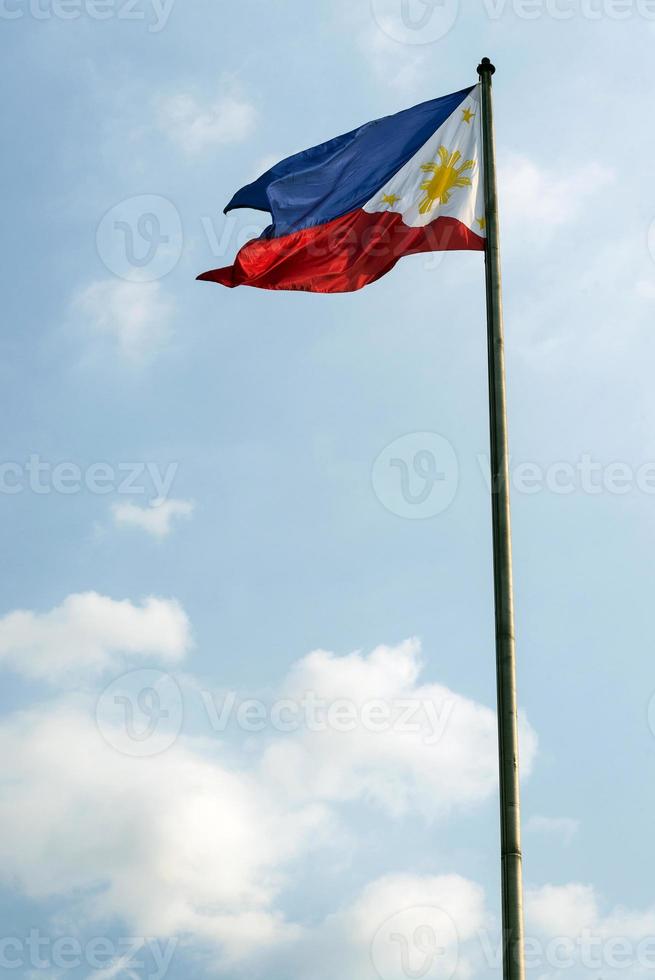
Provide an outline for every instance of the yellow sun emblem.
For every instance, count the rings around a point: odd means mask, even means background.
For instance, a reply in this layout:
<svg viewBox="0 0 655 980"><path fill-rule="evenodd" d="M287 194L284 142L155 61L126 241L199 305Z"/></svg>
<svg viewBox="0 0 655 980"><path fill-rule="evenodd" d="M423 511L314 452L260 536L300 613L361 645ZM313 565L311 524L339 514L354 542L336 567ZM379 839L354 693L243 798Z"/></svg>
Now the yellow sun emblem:
<svg viewBox="0 0 655 980"><path fill-rule="evenodd" d="M419 204L419 213L424 214L430 212L436 202L445 203L449 201L452 189L468 186L472 183L470 176L464 176L465 171L473 171L476 161L468 160L458 167L458 163L461 158L461 154L458 150L450 153L444 146L440 146L438 152L439 163L431 163L420 166L423 172L433 174L419 188L427 193Z"/></svg>

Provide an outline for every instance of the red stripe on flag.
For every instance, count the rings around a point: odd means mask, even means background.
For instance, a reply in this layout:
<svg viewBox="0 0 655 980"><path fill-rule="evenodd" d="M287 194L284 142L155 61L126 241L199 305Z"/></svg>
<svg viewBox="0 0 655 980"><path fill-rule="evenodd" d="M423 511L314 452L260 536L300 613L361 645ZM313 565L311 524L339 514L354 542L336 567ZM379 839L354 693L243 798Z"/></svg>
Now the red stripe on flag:
<svg viewBox="0 0 655 980"><path fill-rule="evenodd" d="M453 217L440 217L426 227L416 228L405 225L400 214L388 212L371 214L360 209L326 224L275 239L256 239L246 244L239 252L233 266L207 272L199 276L198 280L215 282L231 288L244 285L265 289L297 290L324 293L346 292L357 290L383 276L405 255L434 251L457 250L484 250L486 241Z"/></svg>

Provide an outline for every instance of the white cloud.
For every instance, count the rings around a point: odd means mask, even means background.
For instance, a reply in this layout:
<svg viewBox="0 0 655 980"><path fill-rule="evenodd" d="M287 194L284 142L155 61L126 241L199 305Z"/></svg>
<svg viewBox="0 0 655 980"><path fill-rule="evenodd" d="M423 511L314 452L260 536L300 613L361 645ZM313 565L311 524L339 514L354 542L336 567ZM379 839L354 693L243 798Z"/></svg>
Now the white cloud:
<svg viewBox="0 0 655 980"><path fill-rule="evenodd" d="M164 347L171 336L170 322L174 309L172 302L164 295L159 282L131 282L111 279L93 282L74 296L72 305L77 314L85 318L88 331L96 336L109 338L124 358L133 361L139 361Z"/></svg>
<svg viewBox="0 0 655 980"><path fill-rule="evenodd" d="M233 762L226 743L183 735L158 754L136 757L116 750L125 744L127 720L119 712L99 715L87 695L65 698L34 711L15 714L0 725L0 753L7 762L0 792L0 875L29 898L41 901L58 895L62 915L91 923L121 920L138 935L188 936L210 951L213 967L228 970L235 962L258 961L267 976L278 957L289 976L306 977L310 963L317 980L333 980L337 976L400 976L398 934L410 937L423 926L445 935L446 957L452 958L459 936L459 959L453 977L469 980L478 951L473 935L488 921L481 887L457 875L386 874L374 880L340 910L314 925L285 915L287 887L294 883L299 860L320 849L332 870L336 844L343 843L342 804L373 802L388 817L414 810L429 820L455 807L471 808L494 793L496 785L496 732L494 712L437 684L419 684L422 665L417 640L399 645L341 657L320 650L298 661L273 695L297 702L309 692L329 705L346 701L361 713L354 731L300 729L285 739L276 734L269 741L244 740L243 762ZM0 621L0 650L30 676L52 676L74 665L100 669L124 649L144 655L150 650L175 663L189 647L188 621L178 605L151 598L141 608L89 594L71 597L49 614L14 613ZM373 703L392 705L391 720L398 725L395 707L424 709L413 713L414 730L371 731L361 721L362 711ZM535 735L525 726L525 769L529 769L535 749Z"/></svg>
<svg viewBox="0 0 655 980"><path fill-rule="evenodd" d="M473 943L478 932L490 923L483 892L479 885L459 875L388 874L370 882L349 905L328 917L314 929L307 930L294 950L285 951L285 971L299 977L311 976L321 980L333 980L337 977L357 977L361 980L377 980L381 977L402 979L411 976L448 976L464 980L473 974L472 963L479 955Z"/></svg>
<svg viewBox="0 0 655 980"><path fill-rule="evenodd" d="M164 754L144 761L119 754L103 741L89 715L78 708L62 704L48 711L21 714L0 727L0 751L6 764L0 795L0 861L2 878L35 900L65 893L72 902L81 902L85 920L126 920L140 935L173 936L189 933L219 946L226 961L246 955L251 949L294 938L297 930L271 907L282 885L284 864L319 841L326 821L323 808L308 806L281 811L272 795L247 773L234 771L190 743L179 743Z"/></svg>
<svg viewBox="0 0 655 980"><path fill-rule="evenodd" d="M245 181L245 183L253 182L260 177L278 163L290 154L278 152L280 153L268 153L263 156L257 161L253 167L249 177Z"/></svg>
<svg viewBox="0 0 655 980"><path fill-rule="evenodd" d="M138 936L189 936L213 949L212 966L222 968L255 958L269 962L279 948L287 973L301 977L310 973L318 978L349 975L375 980L379 968L395 976L402 951L395 934L402 932L411 944L415 929L435 927L449 962L460 953L456 977L470 977L470 951L463 947L488 920L482 887L458 875L389 874L370 882L352 902L314 926L300 926L284 916L278 905L295 860L332 843L333 821L324 805L282 803L274 787L251 773L231 767L202 741L182 740L162 755L143 760L120 755L103 741L88 714L77 705L62 702L49 710L18 714L0 727L0 751L6 763L0 794L0 879L35 900L67 896L71 921L126 921Z"/></svg>
<svg viewBox="0 0 655 980"><path fill-rule="evenodd" d="M72 674L96 675L120 662L121 654L156 657L170 663L179 662L191 646L189 621L182 607L174 600L149 597L139 606L127 600L117 601L93 592L69 595L61 605L46 613L18 610L0 618L0 661L19 674L56 683L70 678Z"/></svg>
<svg viewBox="0 0 655 980"><path fill-rule="evenodd" d="M380 646L367 656L357 653L342 657L318 650L296 663L279 694L297 703L309 691L318 702L336 705L343 701L361 719L373 712L370 723L359 722L348 732L330 724L322 730L308 730L292 738L276 740L265 752L263 764L292 797L312 796L328 800L366 799L397 816L414 809L431 818L457 807L476 805L494 793L497 786L497 737L495 712L438 684L419 684L423 664L418 640L410 640L396 647ZM528 775L536 750L536 735L527 723L522 722L522 771ZM389 723L375 714L375 703L392 707Z"/></svg>
<svg viewBox="0 0 655 980"><path fill-rule="evenodd" d="M408 94L416 90L425 78L428 67L427 56L419 51L418 47L402 45L384 33L375 25L360 33L360 49L377 77L402 94Z"/></svg>
<svg viewBox="0 0 655 980"><path fill-rule="evenodd" d="M488 921L483 891L480 886L458 875L426 876L403 874L387 875L368 885L360 897L342 918L345 922L347 934L357 950L370 952L377 974L385 976L407 976L407 971L403 969L403 953L410 955L413 961L419 954L424 969L428 964L425 958L435 955L456 965L453 977L467 977L471 971L461 945L473 937ZM440 946L439 952L430 948L430 932L426 945L414 941L425 927L434 929L434 937ZM404 951L402 938L407 940Z"/></svg>
<svg viewBox="0 0 655 980"><path fill-rule="evenodd" d="M570 844L580 828L580 821L572 818L554 818L538 815L534 815L528 821L526 825L527 832L542 833L562 838L566 844Z"/></svg>
<svg viewBox="0 0 655 980"><path fill-rule="evenodd" d="M610 373L612 378L628 379L625 383L634 383L634 364L628 360L635 348L648 342L652 329L652 300L635 279L648 260L641 243L632 236L600 242L586 254L572 261L568 252L552 249L547 263L537 259L533 263L534 276L515 279L515 293L507 293L508 304L512 304L511 320L520 326L516 336L522 355L529 361L530 369L560 377L568 377L574 365L584 359L585 370L575 383L579 386L592 380L595 387ZM597 307L594 317L588 316L590 297L594 297ZM595 389L585 397L596 397ZM562 288L552 289L555 280Z"/></svg>
<svg viewBox="0 0 655 980"><path fill-rule="evenodd" d="M112 512L115 523L120 526L129 526L139 528L156 538L166 538L172 529L173 520L178 517L190 517L194 509L194 505L191 501L172 499L154 501L151 505L142 507L130 502L116 503L112 505Z"/></svg>
<svg viewBox="0 0 655 980"><path fill-rule="evenodd" d="M601 901L592 885L578 883L570 883L560 886L551 885L530 889L526 892L526 920L529 934L542 936L547 942L542 945L544 964L554 971L547 976L559 976L555 957L567 956L570 960L568 967L582 967L589 978L622 976L641 977L651 976L655 961L655 906L641 910L631 910L619 905L606 914L601 911Z"/></svg>
<svg viewBox="0 0 655 980"><path fill-rule="evenodd" d="M424 3L418 3L417 9L409 12L409 20L413 23L415 14L421 20L427 12L429 37L423 32L415 30L405 17L398 0L373 0L372 4L359 5L343 0L332 5L335 21L335 28L341 36L352 38L357 46L359 61L369 68L375 81L382 86L396 91L406 105L399 105L398 109L427 97L424 93L434 79L432 51L428 44L447 33L452 14L457 11L457 0L448 0L437 4L438 9L427 11Z"/></svg>
<svg viewBox="0 0 655 980"><path fill-rule="evenodd" d="M213 102L202 105L191 95L182 93L162 100L159 105L158 118L160 127L168 137L188 153L196 154L210 147L236 143L245 139L253 130L256 117L256 109L235 91L222 91Z"/></svg>
<svg viewBox="0 0 655 980"><path fill-rule="evenodd" d="M599 918L597 902L594 890L591 886L579 884L570 884L563 886L549 885L535 889L528 889L526 896L526 916L532 925L541 931L551 935L575 936L580 934L583 929L597 922Z"/></svg>
<svg viewBox="0 0 655 980"><path fill-rule="evenodd" d="M555 229L575 219L589 198L596 194L611 182L614 176L611 170L595 162L589 162L573 169L569 167L563 172L542 168L524 155L512 154L501 160L499 167L499 191L502 222L507 225L507 236L510 241L515 236L519 247L528 239L532 242L544 241Z"/></svg>
<svg viewBox="0 0 655 980"><path fill-rule="evenodd" d="M655 299L655 283L645 280L639 280L636 285L637 295L647 300L651 300Z"/></svg>

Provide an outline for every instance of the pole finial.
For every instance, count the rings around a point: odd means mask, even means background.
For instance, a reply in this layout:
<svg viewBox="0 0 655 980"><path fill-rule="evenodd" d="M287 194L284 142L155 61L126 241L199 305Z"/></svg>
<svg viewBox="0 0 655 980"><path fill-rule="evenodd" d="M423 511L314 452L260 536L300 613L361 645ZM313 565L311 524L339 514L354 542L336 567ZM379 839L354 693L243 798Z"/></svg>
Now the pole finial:
<svg viewBox="0 0 655 980"><path fill-rule="evenodd" d="M492 76L495 72L495 66L493 65L488 57L484 57L480 63L477 68L477 72L481 77L484 72L488 72Z"/></svg>

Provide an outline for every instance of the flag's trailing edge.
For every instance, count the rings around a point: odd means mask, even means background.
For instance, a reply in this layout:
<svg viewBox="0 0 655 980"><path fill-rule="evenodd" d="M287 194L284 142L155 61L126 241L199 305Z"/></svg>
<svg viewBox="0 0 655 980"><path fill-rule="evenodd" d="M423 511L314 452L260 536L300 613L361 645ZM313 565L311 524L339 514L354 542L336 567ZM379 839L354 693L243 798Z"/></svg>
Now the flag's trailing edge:
<svg viewBox="0 0 655 980"><path fill-rule="evenodd" d="M270 212L273 220L261 237L247 243L239 252L233 266L204 273L197 278L231 287L239 285L327 293L357 290L386 274L403 255L440 250L483 250L485 246L480 107L478 85L367 124L347 134L293 156L276 165L256 181L239 190L226 209L249 208Z"/></svg>

